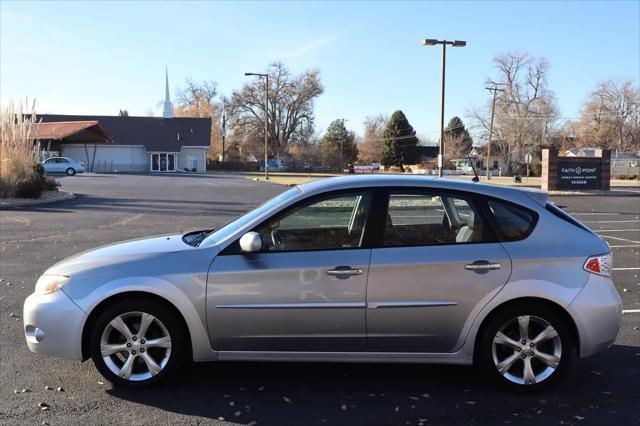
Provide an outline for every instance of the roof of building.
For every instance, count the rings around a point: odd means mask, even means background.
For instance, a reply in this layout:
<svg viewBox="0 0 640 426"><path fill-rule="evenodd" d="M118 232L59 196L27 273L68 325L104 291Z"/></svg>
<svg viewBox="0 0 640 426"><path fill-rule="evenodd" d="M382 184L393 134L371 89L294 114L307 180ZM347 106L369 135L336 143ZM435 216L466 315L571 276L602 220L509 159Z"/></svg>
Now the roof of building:
<svg viewBox="0 0 640 426"><path fill-rule="evenodd" d="M611 159L620 160L636 160L640 159L640 155L633 153L617 152L617 151L611 153Z"/></svg>
<svg viewBox="0 0 640 426"><path fill-rule="evenodd" d="M429 146L427 145L418 145L417 147L419 156L423 157L432 158L437 158L439 151L439 147L436 145Z"/></svg>
<svg viewBox="0 0 640 426"><path fill-rule="evenodd" d="M210 143L211 131L211 118L174 118L118 116L60 115L44 114L37 117L44 123L79 121L97 121L109 138L111 143L118 145L144 145L147 151L179 152L182 146L208 147Z"/></svg>
<svg viewBox="0 0 640 426"><path fill-rule="evenodd" d="M92 120L87 121L75 121L53 122L43 122L37 125L37 130L36 139L41 140L54 140L72 142L83 140L92 143L105 143L109 141L109 137L102 128L98 121Z"/></svg>

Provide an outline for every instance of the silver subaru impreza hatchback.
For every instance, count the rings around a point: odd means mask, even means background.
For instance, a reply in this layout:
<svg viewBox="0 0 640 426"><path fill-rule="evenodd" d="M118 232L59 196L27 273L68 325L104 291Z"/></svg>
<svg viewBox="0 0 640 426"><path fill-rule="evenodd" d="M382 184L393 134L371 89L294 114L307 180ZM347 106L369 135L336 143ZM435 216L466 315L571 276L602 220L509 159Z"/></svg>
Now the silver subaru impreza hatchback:
<svg viewBox="0 0 640 426"><path fill-rule="evenodd" d="M621 301L610 278L611 253L607 243L584 225L549 202L545 193L440 178L374 175L325 179L294 187L219 229L142 239L106 246L70 257L45 271L24 304L24 333L30 350L57 357L84 360L91 358L102 375L115 385L146 386L159 382L187 362L226 360L392 362L474 365L497 382L515 389L534 390L553 382L568 366L574 354L585 358L609 347L616 338L621 320Z"/></svg>

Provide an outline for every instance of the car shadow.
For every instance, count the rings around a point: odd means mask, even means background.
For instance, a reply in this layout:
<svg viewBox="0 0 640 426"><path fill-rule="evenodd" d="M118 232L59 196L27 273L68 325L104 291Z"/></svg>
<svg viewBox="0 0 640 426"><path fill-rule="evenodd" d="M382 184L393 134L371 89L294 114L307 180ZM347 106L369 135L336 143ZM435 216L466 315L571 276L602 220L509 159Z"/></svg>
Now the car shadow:
<svg viewBox="0 0 640 426"><path fill-rule="evenodd" d="M594 409L610 405L623 411L624 401L632 407L637 407L640 390L637 385L640 378L638 347L616 345L604 353L584 360L578 360L558 383L540 393L532 394L515 393L498 388L472 367L409 364L363 364L223 362L194 365L170 382L154 389L138 390L115 388L107 391L112 396L176 413L215 420L225 420L240 424L392 424L461 424L510 423L516 420L527 420L529 424L551 424L563 419L575 423L574 415L607 421L607 411ZM632 408L628 415L636 411Z"/></svg>
<svg viewBox="0 0 640 426"><path fill-rule="evenodd" d="M17 210L27 212L49 212L66 213L92 211L98 209L102 212L125 213L135 214L137 213L176 216L226 215L238 216L250 210L256 204L229 200L220 201L200 200L143 199L139 200L130 198L98 197L78 193L75 199L46 204L9 208L5 210Z"/></svg>

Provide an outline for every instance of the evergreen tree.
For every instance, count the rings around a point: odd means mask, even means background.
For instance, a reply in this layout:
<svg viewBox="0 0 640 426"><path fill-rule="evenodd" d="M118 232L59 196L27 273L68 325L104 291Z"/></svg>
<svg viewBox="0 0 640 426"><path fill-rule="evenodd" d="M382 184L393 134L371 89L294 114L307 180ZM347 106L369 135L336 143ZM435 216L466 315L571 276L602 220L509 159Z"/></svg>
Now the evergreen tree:
<svg viewBox="0 0 640 426"><path fill-rule="evenodd" d="M404 164L414 164L418 159L418 153L417 146L419 141L413 128L402 111L398 110L393 113L383 134L384 143L382 152L381 163L385 166L401 166Z"/></svg>
<svg viewBox="0 0 640 426"><path fill-rule="evenodd" d="M469 153L472 149L473 142L471 137L462 120L458 116L454 116L449 122L444 132L445 140L445 151L447 159L455 159L466 158Z"/></svg>
<svg viewBox="0 0 640 426"><path fill-rule="evenodd" d="M351 131L347 130L342 119L335 119L329 126L320 143L321 150L324 164L335 170L342 170L348 164L356 161L358 153L358 149L355 142L355 134ZM340 160L342 157L342 165Z"/></svg>

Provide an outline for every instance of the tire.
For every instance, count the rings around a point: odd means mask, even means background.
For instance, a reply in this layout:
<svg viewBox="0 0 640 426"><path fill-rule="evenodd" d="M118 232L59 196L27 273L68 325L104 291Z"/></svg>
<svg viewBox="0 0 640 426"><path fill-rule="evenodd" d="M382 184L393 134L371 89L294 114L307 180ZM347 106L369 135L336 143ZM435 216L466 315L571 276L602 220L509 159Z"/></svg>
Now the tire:
<svg viewBox="0 0 640 426"><path fill-rule="evenodd" d="M540 390L554 383L566 370L570 364L574 344L570 327L566 320L553 309L541 304L522 304L508 307L499 311L491 317L481 330L476 347L476 365L491 379L498 384L511 390L533 392ZM526 326L527 332L525 338L522 337L522 329Z"/></svg>
<svg viewBox="0 0 640 426"><path fill-rule="evenodd" d="M75 169L71 168L68 168L65 173L66 173L66 175L70 176L74 176L76 173Z"/></svg>
<svg viewBox="0 0 640 426"><path fill-rule="evenodd" d="M93 325L89 339L91 357L100 374L115 386L138 388L155 385L171 376L184 362L186 344L185 333L178 318L165 305L152 300L137 299L118 301L100 314ZM144 319L146 331L140 334Z"/></svg>

